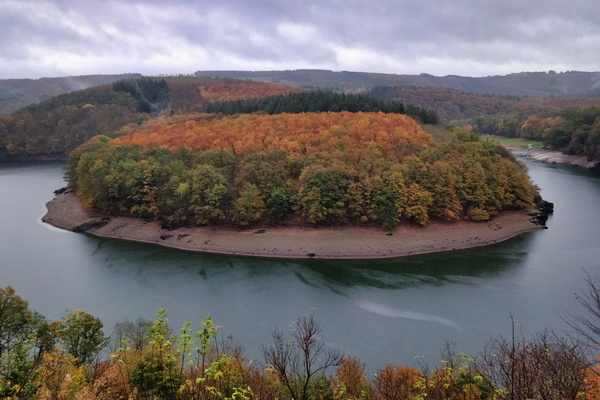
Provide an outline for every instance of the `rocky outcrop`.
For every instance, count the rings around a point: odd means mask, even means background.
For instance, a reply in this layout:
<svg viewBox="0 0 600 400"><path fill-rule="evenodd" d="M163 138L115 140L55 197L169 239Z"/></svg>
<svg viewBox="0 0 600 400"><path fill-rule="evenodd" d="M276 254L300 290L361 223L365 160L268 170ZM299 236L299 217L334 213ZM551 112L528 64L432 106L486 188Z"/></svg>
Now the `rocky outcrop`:
<svg viewBox="0 0 600 400"><path fill-rule="evenodd" d="M528 215L532 216L532 220L536 225L545 226L549 216L551 214L554 212L554 204L545 200L540 199L536 205L535 211L533 211Z"/></svg>
<svg viewBox="0 0 600 400"><path fill-rule="evenodd" d="M77 226L72 229L73 232L79 232L77 233L87 232L93 229L97 229L106 225L107 225L111 218L105 217L104 218L90 221L84 223Z"/></svg>

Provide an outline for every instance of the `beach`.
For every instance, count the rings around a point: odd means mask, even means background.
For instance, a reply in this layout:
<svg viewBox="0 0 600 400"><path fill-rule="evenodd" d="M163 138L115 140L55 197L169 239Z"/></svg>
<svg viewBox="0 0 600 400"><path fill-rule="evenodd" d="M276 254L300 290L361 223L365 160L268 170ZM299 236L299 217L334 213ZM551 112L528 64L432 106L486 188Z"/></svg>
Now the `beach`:
<svg viewBox="0 0 600 400"><path fill-rule="evenodd" d="M108 217L83 209L74 192L59 194L46 204L47 212L41 220L55 227L76 232L86 223L85 233L95 236L146 243L191 251L246 256L297 259L307 258L326 259L367 259L390 258L463 249L488 245L504 241L526 232L544 228L533 223L526 210L504 212L489 221L483 222L458 221L452 222L433 221L424 227L411 224L401 224L391 232L377 227L255 227L243 229L216 227L184 227L173 230L162 229L157 221L147 222L140 219L120 216Z"/></svg>

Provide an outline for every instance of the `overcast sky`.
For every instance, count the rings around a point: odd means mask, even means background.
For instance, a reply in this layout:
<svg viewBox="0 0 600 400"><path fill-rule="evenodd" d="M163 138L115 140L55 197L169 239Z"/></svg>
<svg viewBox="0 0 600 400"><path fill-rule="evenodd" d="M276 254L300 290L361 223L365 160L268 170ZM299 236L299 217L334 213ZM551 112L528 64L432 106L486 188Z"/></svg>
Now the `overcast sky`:
<svg viewBox="0 0 600 400"><path fill-rule="evenodd" d="M524 71L600 71L600 3L596 0L196 0L177 1L159 0L45 0L0 0L0 79L137 72L149 75L191 73L200 70L276 70L309 68L382 73L479 76L498 75Z"/></svg>

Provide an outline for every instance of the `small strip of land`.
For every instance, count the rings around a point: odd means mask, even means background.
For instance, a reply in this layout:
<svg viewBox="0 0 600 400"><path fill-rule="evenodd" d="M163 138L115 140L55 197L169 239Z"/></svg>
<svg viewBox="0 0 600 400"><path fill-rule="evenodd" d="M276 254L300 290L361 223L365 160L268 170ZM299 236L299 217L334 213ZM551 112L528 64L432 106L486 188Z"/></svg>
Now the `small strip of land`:
<svg viewBox="0 0 600 400"><path fill-rule="evenodd" d="M179 228L172 231L161 229L159 222L146 222L138 218L118 217L106 218L99 214L83 209L74 193L62 193L46 204L48 211L42 221L58 228L73 231L86 224L93 227L85 231L90 235L153 244L190 251L248 256L297 259L306 258L335 259L367 259L390 258L463 249L498 243L524 233L543 228L532 222L526 211L505 212L488 222L431 222L426 227L404 224L390 232L374 227L274 227L254 228L245 230L217 227L207 227Z"/></svg>
<svg viewBox="0 0 600 400"><path fill-rule="evenodd" d="M599 160L588 160L587 156L575 155L570 155L557 151L535 148L529 148L510 146L504 146L517 156L528 158L538 161L549 163L554 163L570 165L582 167L588 169L598 168L600 164Z"/></svg>

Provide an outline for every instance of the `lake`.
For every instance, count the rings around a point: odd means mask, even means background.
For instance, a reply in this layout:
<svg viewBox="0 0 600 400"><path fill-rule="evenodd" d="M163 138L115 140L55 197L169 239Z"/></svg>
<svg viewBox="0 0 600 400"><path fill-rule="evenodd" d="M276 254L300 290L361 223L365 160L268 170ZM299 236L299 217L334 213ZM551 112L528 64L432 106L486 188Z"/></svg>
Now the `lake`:
<svg viewBox="0 0 600 400"><path fill-rule="evenodd" d="M125 319L152 318L159 308L165 308L175 332L188 319L199 330L201 320L210 313L221 328L222 337L232 335L235 341L244 346L248 357L262 361L261 346L270 345L273 328L286 331L298 317L312 312L324 329L324 337L328 344L362 360L371 371L391 365L415 365L415 357L423 357L430 365L440 362L440 351L446 341L454 343L457 351L475 356L490 337L510 337L512 317L526 336L550 328L562 333L571 332L563 319L582 310L573 295L584 290L583 270L597 276L600 270L600 174L572 167L528 162L532 179L542 190L542 196L555 204L555 213L549 218L547 230L531 232L500 244L474 249L397 259L369 261L271 260L200 254L99 238L58 230L39 221L54 190L64 185L62 164L56 163L14 164L0 165L0 287L12 286L34 309L52 320L60 319L66 310L82 309L102 319L109 335L115 322Z"/></svg>

